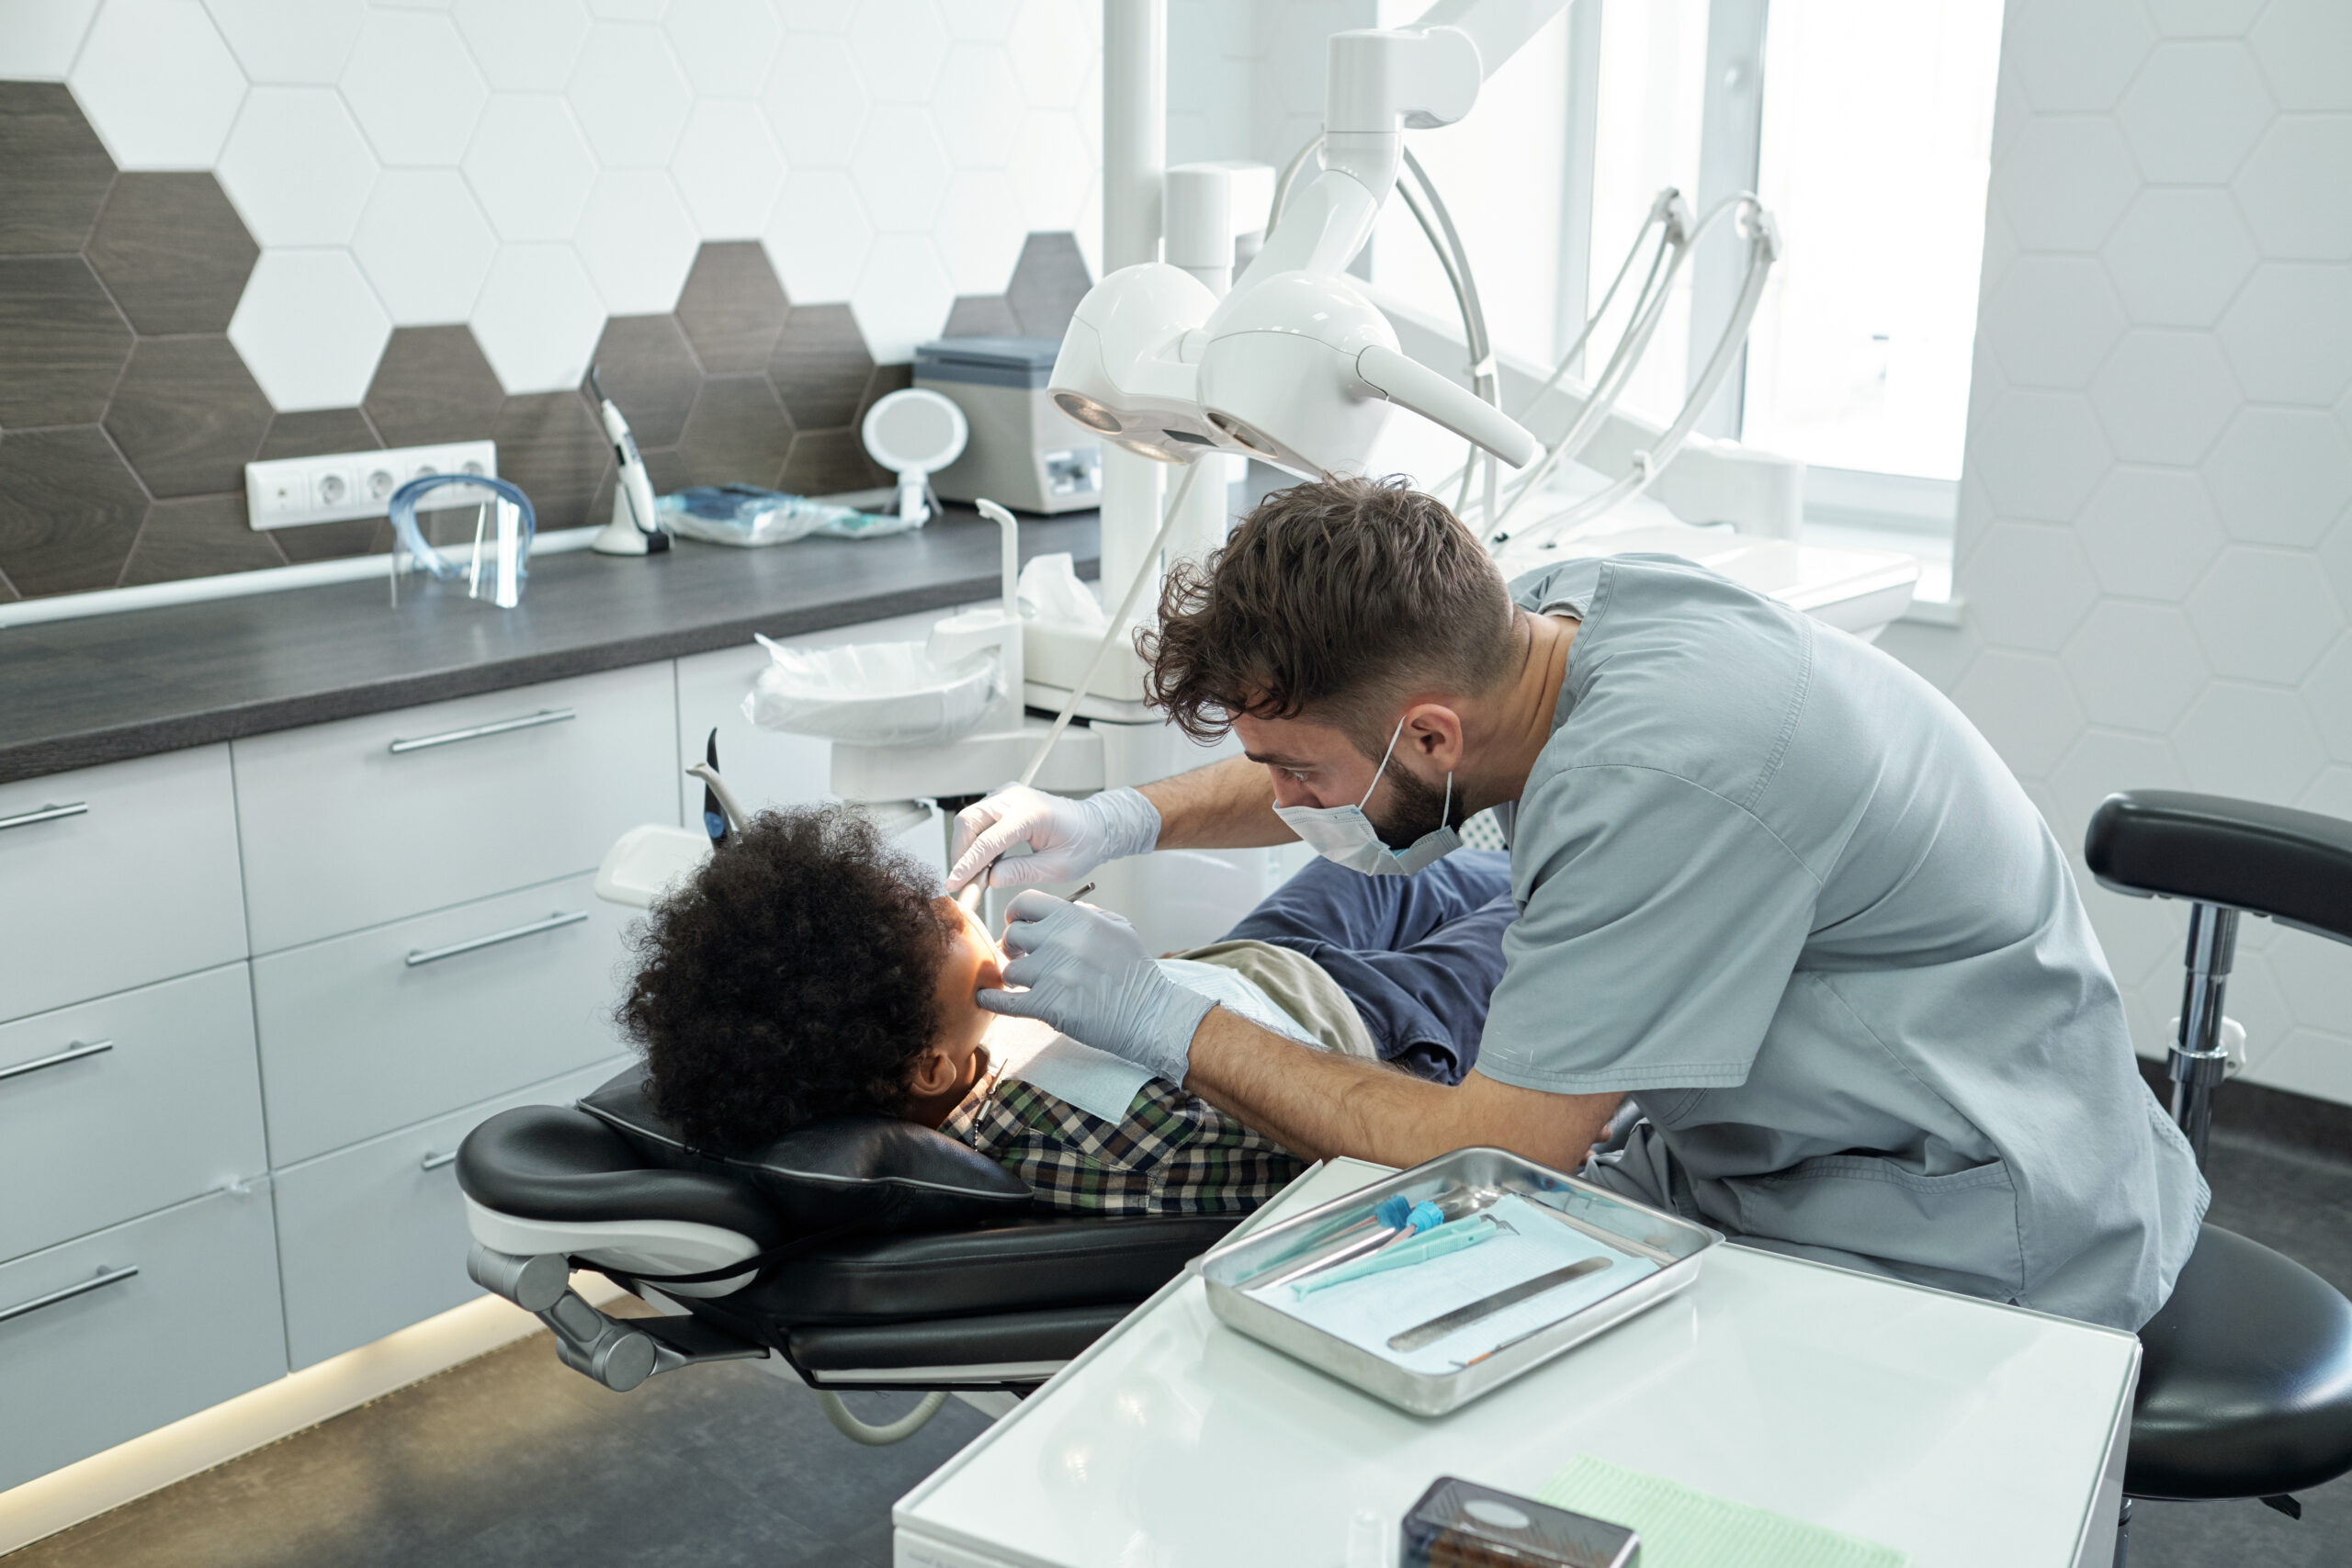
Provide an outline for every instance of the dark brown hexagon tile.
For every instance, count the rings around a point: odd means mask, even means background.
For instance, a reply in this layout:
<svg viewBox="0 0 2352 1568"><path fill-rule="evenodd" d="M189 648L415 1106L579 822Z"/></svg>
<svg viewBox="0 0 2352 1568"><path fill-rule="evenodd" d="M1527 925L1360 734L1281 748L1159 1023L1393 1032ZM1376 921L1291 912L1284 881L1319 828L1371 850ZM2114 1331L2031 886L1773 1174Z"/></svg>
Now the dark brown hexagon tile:
<svg viewBox="0 0 2352 1568"><path fill-rule="evenodd" d="M300 525L271 531L271 536L289 563L298 564L369 554L390 553L393 535L388 523L381 519L363 519L323 524Z"/></svg>
<svg viewBox="0 0 2352 1568"><path fill-rule="evenodd" d="M390 335L363 403L364 412L386 446L397 446L488 438L505 404L504 394L468 326L399 327Z"/></svg>
<svg viewBox="0 0 2352 1568"><path fill-rule="evenodd" d="M81 250L116 173L114 164L63 85L51 83L0 82L0 254L25 254L75 252Z"/></svg>
<svg viewBox="0 0 2352 1568"><path fill-rule="evenodd" d="M107 408L103 424L152 494L159 498L198 495L243 489L243 466L253 457L273 417L268 402L225 335L139 339Z"/></svg>
<svg viewBox="0 0 2352 1568"><path fill-rule="evenodd" d="M272 533L250 529L243 494L194 497L157 502L150 507L119 581L125 586L270 568L286 564Z"/></svg>
<svg viewBox="0 0 2352 1568"><path fill-rule="evenodd" d="M874 364L849 306L842 304L791 307L767 366L767 376L797 429L813 430L845 426L855 415Z"/></svg>
<svg viewBox="0 0 2352 1568"><path fill-rule="evenodd" d="M878 481L855 432L847 430L800 433L795 437L777 488L796 494L819 495L873 488Z"/></svg>
<svg viewBox="0 0 2352 1568"><path fill-rule="evenodd" d="M703 244L684 285L674 313L707 375L718 376L754 374L764 368L785 320L787 301L760 244L755 242L715 242Z"/></svg>
<svg viewBox="0 0 2352 1568"><path fill-rule="evenodd" d="M99 211L85 254L138 333L149 335L225 332L260 251L211 174L204 172L130 172L119 176Z"/></svg>
<svg viewBox="0 0 2352 1568"><path fill-rule="evenodd" d="M968 336L1023 336L1021 327L1008 300L1002 296L979 297L959 297L955 300L942 335L947 337Z"/></svg>
<svg viewBox="0 0 2352 1568"><path fill-rule="evenodd" d="M147 509L149 498L97 425L94 424L0 434L0 568L20 594L28 597L106 588L116 583Z"/></svg>
<svg viewBox="0 0 2352 1568"><path fill-rule="evenodd" d="M656 497L676 491L695 482L688 475L684 459L674 447L648 449L640 447L640 456L646 466L649 480ZM601 526L611 519L617 483L617 468L608 464L587 510L587 521Z"/></svg>
<svg viewBox="0 0 2352 1568"><path fill-rule="evenodd" d="M1073 234L1063 232L1033 232L1028 236L1004 295L1023 334L1059 338L1065 333L1073 311L1092 283Z"/></svg>
<svg viewBox="0 0 2352 1568"><path fill-rule="evenodd" d="M592 521L590 510L612 456L599 425L583 399L570 391L513 396L505 400L492 432L497 443L498 474L521 488L533 502L537 528L542 532L581 526Z"/></svg>
<svg viewBox="0 0 2352 1568"><path fill-rule="evenodd" d="M593 359L603 389L627 420L640 448L669 446L677 443L704 376L675 316L661 315L608 318Z"/></svg>
<svg viewBox="0 0 2352 1568"><path fill-rule="evenodd" d="M794 427L763 376L707 378L691 414L677 450L694 484L738 483L775 488L790 446Z"/></svg>
<svg viewBox="0 0 2352 1568"><path fill-rule="evenodd" d="M29 427L96 423L131 347L131 333L84 259L74 256L0 258L0 427Z"/></svg>
<svg viewBox="0 0 2352 1568"><path fill-rule="evenodd" d="M353 408L277 413L272 420L254 457L258 461L375 450L384 446L360 410Z"/></svg>

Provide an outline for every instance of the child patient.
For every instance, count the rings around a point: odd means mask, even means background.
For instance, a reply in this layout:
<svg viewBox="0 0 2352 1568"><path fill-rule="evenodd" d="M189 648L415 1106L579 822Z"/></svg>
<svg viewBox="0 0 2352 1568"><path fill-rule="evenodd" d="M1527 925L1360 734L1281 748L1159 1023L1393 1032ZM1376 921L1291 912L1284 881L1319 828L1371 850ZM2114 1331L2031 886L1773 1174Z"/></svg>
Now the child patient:
<svg viewBox="0 0 2352 1568"><path fill-rule="evenodd" d="M1003 1067L989 1045L1045 1026L986 1012L975 992L1001 986L1001 954L984 925L938 891L935 874L894 849L852 807L823 806L759 813L658 907L634 939L639 966L618 1016L646 1055L650 1102L696 1149L742 1155L809 1121L850 1114L898 1116L935 1128L1011 1168L1050 1207L1100 1213L1242 1213L1264 1201L1306 1168L1300 1157L1169 1081L1144 1081L1115 1121L1092 1113ZM1427 1077L1453 1083L1473 1064L1513 906L1506 854L1464 850L1411 877L1370 877L1317 860L1215 944L1159 961L1172 977L1269 1028L1320 1048L1382 1059Z"/></svg>

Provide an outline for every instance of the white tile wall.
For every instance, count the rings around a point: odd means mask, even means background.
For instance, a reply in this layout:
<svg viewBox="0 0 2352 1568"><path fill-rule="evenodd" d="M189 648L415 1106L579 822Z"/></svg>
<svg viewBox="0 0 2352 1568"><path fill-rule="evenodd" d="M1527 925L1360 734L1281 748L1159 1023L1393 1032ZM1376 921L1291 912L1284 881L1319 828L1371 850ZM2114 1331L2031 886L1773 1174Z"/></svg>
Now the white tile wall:
<svg viewBox="0 0 2352 1568"><path fill-rule="evenodd" d="M2014 766L2071 849L2104 795L2125 787L2186 787L2352 815L2352 5L2321 0L2009 0L1971 424L1961 502L1958 579L1971 623L1954 633L1900 626L1889 645L1951 692ZM2253 1078L2352 1102L2352 949L2256 921L2248 924L2228 1008L2249 1030ZM2086 898L2129 1002L2137 1048L2157 1055L2178 1004L2182 910L2100 891L2085 876Z"/></svg>
<svg viewBox="0 0 2352 1568"><path fill-rule="evenodd" d="M669 310L701 242L761 239L796 303L849 301L877 359L900 359L943 326L955 295L1001 293L1026 232L1099 222L1099 5L1086 0L458 0L428 6L381 0L0 0L0 77L66 80L119 164L132 169L212 168L265 251L231 333L277 409L346 407L360 400L390 326L469 322L508 392L536 392L575 384L605 316Z"/></svg>

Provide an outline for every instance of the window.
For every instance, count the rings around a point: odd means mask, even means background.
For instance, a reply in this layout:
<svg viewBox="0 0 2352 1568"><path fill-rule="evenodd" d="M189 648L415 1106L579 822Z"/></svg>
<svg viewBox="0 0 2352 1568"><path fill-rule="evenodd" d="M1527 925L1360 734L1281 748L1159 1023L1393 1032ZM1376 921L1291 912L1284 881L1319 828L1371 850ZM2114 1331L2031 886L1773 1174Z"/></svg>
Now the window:
<svg viewBox="0 0 2352 1568"><path fill-rule="evenodd" d="M1767 33L1759 195L1777 218L1786 244L1751 330L1743 439L1829 467L1953 480L1959 477L1977 300L2001 0L1772 0Z"/></svg>
<svg viewBox="0 0 2352 1568"><path fill-rule="evenodd" d="M1753 186L1779 222L1784 247L1751 331L1746 367L1700 426L1821 468L1816 521L1848 537L1855 527L1945 534L1962 448L2002 4L1996 0L1580 0L1494 75L1464 123L1409 139L1451 206L1476 269L1498 350L1549 367L1600 301L1660 186L1676 185L1702 212L1712 195ZM1661 423L1679 410L1690 378L1694 317L1702 358L1738 286L1739 242L1721 229L1690 262L1625 404ZM1408 211L1396 202L1384 215L1372 249L1370 277L1384 290L1442 321L1456 315L1444 278ZM1595 335L1584 368L1606 357L1623 309ZM1424 7L1383 4L1381 24L1401 26Z"/></svg>

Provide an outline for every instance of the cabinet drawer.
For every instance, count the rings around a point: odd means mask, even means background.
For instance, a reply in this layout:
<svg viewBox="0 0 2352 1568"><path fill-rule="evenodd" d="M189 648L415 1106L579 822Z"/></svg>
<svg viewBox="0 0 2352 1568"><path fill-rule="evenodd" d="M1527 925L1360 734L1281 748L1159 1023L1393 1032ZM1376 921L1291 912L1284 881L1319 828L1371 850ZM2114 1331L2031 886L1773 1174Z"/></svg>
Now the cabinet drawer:
<svg viewBox="0 0 2352 1568"><path fill-rule="evenodd" d="M266 1168L247 973L242 963L0 1026L0 1258L12 1258L264 1172Z"/></svg>
<svg viewBox="0 0 2352 1568"><path fill-rule="evenodd" d="M676 819L673 671L663 662L240 740L232 745L252 951L273 951L593 868L618 834L641 822Z"/></svg>
<svg viewBox="0 0 2352 1568"><path fill-rule="evenodd" d="M214 1194L0 1266L0 1491L270 1382L287 1371L269 1198L258 1188L245 1194Z"/></svg>
<svg viewBox="0 0 2352 1568"><path fill-rule="evenodd" d="M254 964L254 993L271 1163L280 1167L608 1057L624 1047L610 1017L619 995L623 930L635 912L595 898L590 874L257 959Z"/></svg>
<svg viewBox="0 0 2352 1568"><path fill-rule="evenodd" d="M0 785L0 1020L23 1016L241 958L246 951L229 751L215 745Z"/></svg>
<svg viewBox="0 0 2352 1568"><path fill-rule="evenodd" d="M772 662L764 647L752 644L682 658L676 661L678 730L681 765L703 759L710 731L718 729L721 773L747 811L830 799L831 742L821 738L773 731L754 725L742 713L742 704L756 676ZM787 646L810 648L865 642L924 640L932 626L951 612L937 610L782 639ZM935 818L900 835L899 847L944 873L944 834ZM679 821L689 828L699 826L703 788L699 781L680 775Z"/></svg>
<svg viewBox="0 0 2352 1568"><path fill-rule="evenodd" d="M494 1112L521 1103L567 1104L621 1070L628 1058L616 1057L558 1079L493 1100L279 1172L275 1186L290 1362L298 1370L461 1303L480 1293L464 1270L469 1240L454 1168L454 1152L466 1134Z"/></svg>

